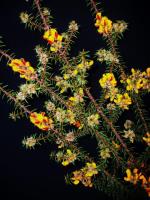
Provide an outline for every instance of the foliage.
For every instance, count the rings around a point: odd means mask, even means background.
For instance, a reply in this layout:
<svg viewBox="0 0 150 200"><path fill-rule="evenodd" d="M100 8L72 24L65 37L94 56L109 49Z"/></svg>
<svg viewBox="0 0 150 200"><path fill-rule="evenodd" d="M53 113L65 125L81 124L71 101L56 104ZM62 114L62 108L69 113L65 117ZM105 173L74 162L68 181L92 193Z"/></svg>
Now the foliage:
<svg viewBox="0 0 150 200"><path fill-rule="evenodd" d="M42 6L40 0L33 0L33 13L22 12L20 15L21 22L32 30L36 29L39 30L45 42L45 46L39 45L35 47L38 63L36 67L24 58L17 58L6 49L2 42L0 42L0 58L6 58L7 64L14 72L18 73L25 82L19 86L19 91L9 91L6 86L0 85L0 93L8 98L9 101L14 103L14 112L10 113L9 117L16 120L26 116L35 127L41 130L41 134L37 133L23 139L23 145L27 148L33 148L45 142L52 142L56 144L56 149L50 153L50 158L63 165L64 167L73 164L77 169L66 176L66 182L77 185L82 184L86 187L94 187L105 192L115 199L120 199L120 196L130 195L133 191L135 185L140 185L149 197L150 195L150 181L148 164L150 143L149 120L142 101L144 95L149 93L150 89L150 67L142 72L136 69L131 68L131 73L126 73L126 67L121 57L118 48L118 41L123 38L123 33L127 28L127 23L123 21L112 22L109 18L103 15L100 5L93 0L87 0L87 3L93 13L96 27L98 32L98 37L102 37L106 43L107 48L97 50L95 60L90 57L90 52L82 51L76 56L71 56L71 48L78 33L78 24L74 21L70 22L68 29L64 33L60 33L52 24L52 18L51 13L48 8ZM101 96L97 100L93 96L87 80L88 72L96 62L106 63L106 69L105 73L101 75L99 82L101 89ZM30 109L29 100L35 98L40 98L40 95L44 95L46 99L43 106L43 110L35 109ZM82 138L89 138L95 142L95 150L88 148L84 148ZM133 111L136 113L132 116L132 120L127 118L125 114ZM123 120L124 128L120 124L120 120ZM143 145L141 149L136 151L139 145Z"/></svg>

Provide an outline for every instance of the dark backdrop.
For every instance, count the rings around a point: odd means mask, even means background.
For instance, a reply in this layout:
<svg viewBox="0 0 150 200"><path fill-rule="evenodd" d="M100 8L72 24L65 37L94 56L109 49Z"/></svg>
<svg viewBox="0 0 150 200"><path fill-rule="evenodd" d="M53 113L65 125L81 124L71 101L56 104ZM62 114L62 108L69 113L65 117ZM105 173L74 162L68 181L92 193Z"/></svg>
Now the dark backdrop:
<svg viewBox="0 0 150 200"><path fill-rule="evenodd" d="M34 133L34 127L26 120L20 120L15 123L10 119L8 117L8 113L12 111L12 107L6 102L6 97L2 100L0 97L0 145L1 149L0 166L1 166L0 175L1 185L0 189L4 195L3 200L10 199L14 197L17 199L43 199L80 199L84 197L86 199L109 199L104 195L94 190L88 189L78 186L66 186L64 179L64 175L67 170L58 165L54 162L49 160L49 154L52 148L50 144L45 144L41 147L38 147L34 150L27 150L22 147L21 142L24 137L33 133ZM143 69L143 70L150 65L150 58L149 51L150 43L149 34L150 36L149 22L150 18L148 1L144 0L140 2L133 0L111 0L107 1L103 1L102 5L105 11L104 14L113 20L117 20L122 19L129 23L129 29L126 31L124 39L120 43L120 51L129 69L132 67ZM32 31L24 28L19 19L19 13L28 9L31 5L31 1L17 0L0 0L0 33L6 46L14 52L18 58L23 57L32 62L34 66L37 63L35 58L34 47L42 42L42 36L36 31ZM54 19L54 26L58 28L59 32L64 32L68 24L72 20L76 20L80 26L80 33L75 45L73 47L73 52L75 55L78 51L83 49L91 51L91 55L94 55L95 50L104 46L104 44L94 27L93 18L84 0L57 0L46 0L42 3L51 8ZM11 89L16 89L18 84L22 82L19 77L10 70L4 59L0 65L0 82L8 84ZM98 89L99 89L98 80L100 73L105 69L99 64L90 71L89 81L92 88L98 88L93 90L93 93L97 98L99 95ZM145 100L148 107L148 99Z"/></svg>

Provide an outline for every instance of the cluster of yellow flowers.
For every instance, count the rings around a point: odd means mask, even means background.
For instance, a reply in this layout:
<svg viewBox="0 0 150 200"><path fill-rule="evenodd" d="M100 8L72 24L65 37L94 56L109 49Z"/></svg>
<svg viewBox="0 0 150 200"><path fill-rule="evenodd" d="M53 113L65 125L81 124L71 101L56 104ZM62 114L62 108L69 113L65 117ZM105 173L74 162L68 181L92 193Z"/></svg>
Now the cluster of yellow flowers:
<svg viewBox="0 0 150 200"><path fill-rule="evenodd" d="M49 129L53 129L54 127L53 121L52 119L47 117L44 112L39 113L35 112L34 112L30 114L30 121L36 126L40 129L45 130L43 131L48 131Z"/></svg>
<svg viewBox="0 0 150 200"><path fill-rule="evenodd" d="M83 102L84 93L82 88L80 88L79 87L78 92L74 93L74 96L69 97L70 104L69 102L69 104L73 106L79 103Z"/></svg>
<svg viewBox="0 0 150 200"><path fill-rule="evenodd" d="M105 35L109 34L112 30L112 21L110 20L105 16L103 17L101 13L99 11L96 15L96 21L95 26L98 27L98 32L101 34Z"/></svg>
<svg viewBox="0 0 150 200"><path fill-rule="evenodd" d="M26 61L24 61L26 60L22 58L20 59L12 59L10 63L8 65L13 68L11 69L15 72L19 72L20 73L20 77L23 78L25 78L27 80L31 80L36 78L36 74L34 69L31 65L30 62Z"/></svg>
<svg viewBox="0 0 150 200"><path fill-rule="evenodd" d="M95 162L90 163L88 162L85 167L77 171L74 171L73 173L73 177L71 179L73 183L74 184L76 185L80 183L81 182L84 186L88 187L92 187L93 186L92 181L92 177L97 174L98 174L98 172L97 167Z"/></svg>
<svg viewBox="0 0 150 200"><path fill-rule="evenodd" d="M150 90L150 68L148 68L147 67L146 72L140 72L140 70L135 70L133 67L131 70L132 74L127 78L125 82L126 82L127 86L126 87L127 91L135 91L133 92L137 93L140 91L138 90L147 89L149 92ZM122 79L121 82L124 82Z"/></svg>
<svg viewBox="0 0 150 200"><path fill-rule="evenodd" d="M51 45L50 50L53 52L57 52L62 46L62 39L63 39L62 35L59 35L56 29L52 28L46 31L45 32L43 36L44 39L47 40L50 45Z"/></svg>
<svg viewBox="0 0 150 200"><path fill-rule="evenodd" d="M102 77L99 81L99 82L102 88L107 88L105 89L115 87L117 84L117 82L115 78L113 73L106 73L105 75L104 73Z"/></svg>
<svg viewBox="0 0 150 200"><path fill-rule="evenodd" d="M121 108L124 109L128 109L128 107L131 103L132 104L131 98L129 97L128 93L123 93L125 94L117 94L114 100L114 101L116 104L117 105Z"/></svg>
<svg viewBox="0 0 150 200"><path fill-rule="evenodd" d="M77 121L75 120L76 114L74 112L69 109L65 110L61 108L58 107L55 111L55 117L56 121L60 122L61 123L66 123L73 124Z"/></svg>
<svg viewBox="0 0 150 200"><path fill-rule="evenodd" d="M110 101L115 101L113 102L121 108L124 109L128 109L128 106L132 103L131 99L128 94L129 93L119 94L118 92L118 88L116 88L117 82L115 78L113 73L105 73L107 74L103 74L102 78L99 81L100 84L102 88L103 88L107 91L105 97L106 99L110 98Z"/></svg>
<svg viewBox="0 0 150 200"><path fill-rule="evenodd" d="M85 73L93 64L94 63L93 60L89 60L89 59L82 58L82 61L78 64L75 66L64 66L65 72L62 77L60 76L55 76L56 84L60 89L60 93L63 93L67 91L68 89L73 87L72 84L72 80L70 79L75 79L77 80L79 85L83 85L87 82L84 79ZM75 93L75 96L70 98L71 101L75 104L83 101L82 97L83 95L83 89L81 88L79 88L79 94Z"/></svg>
<svg viewBox="0 0 150 200"><path fill-rule="evenodd" d="M71 86L69 82L64 79L63 77L59 76L55 76L56 83L56 87L57 85L60 89L60 93L65 93L63 92L67 91L67 89Z"/></svg>
<svg viewBox="0 0 150 200"><path fill-rule="evenodd" d="M69 149L68 148L66 154L64 154L62 160L63 160L62 163L63 166L67 166L68 165L76 160L77 155L74 153Z"/></svg>
<svg viewBox="0 0 150 200"><path fill-rule="evenodd" d="M148 194L149 198L150 196L150 177L146 179L144 175L140 172L139 171L136 167L135 170L134 168L132 173L130 169L127 169L126 171L127 177L124 177L124 180L130 182L135 185L140 181L141 181L142 185L142 186Z"/></svg>
<svg viewBox="0 0 150 200"><path fill-rule="evenodd" d="M86 72L89 68L90 70L90 68L94 63L94 61L92 60L86 60L84 57L83 60L78 65L73 68L73 70L69 69L67 70L67 74L66 72L63 77L65 80L69 80L68 79L76 77L79 73L81 73Z"/></svg>

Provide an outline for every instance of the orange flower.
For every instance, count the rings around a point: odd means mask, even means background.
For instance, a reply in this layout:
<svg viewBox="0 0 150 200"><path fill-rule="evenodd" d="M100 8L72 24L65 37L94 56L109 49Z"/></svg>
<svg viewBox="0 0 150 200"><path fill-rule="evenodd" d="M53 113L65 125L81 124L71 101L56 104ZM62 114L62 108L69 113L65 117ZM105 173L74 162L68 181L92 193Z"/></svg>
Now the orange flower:
<svg viewBox="0 0 150 200"><path fill-rule="evenodd" d="M112 21L110 20L105 16L104 17L100 14L102 13L97 13L96 16L96 21L95 26L98 27L98 32L101 34L105 34L103 35L109 34L112 30Z"/></svg>
<svg viewBox="0 0 150 200"><path fill-rule="evenodd" d="M41 129L45 131L48 131L49 129L53 129L54 125L53 124L53 120L47 117L44 112L38 113L34 112L30 114L30 121L36 126Z"/></svg>
<svg viewBox="0 0 150 200"><path fill-rule="evenodd" d="M30 80L35 78L36 76L36 74L34 68L32 67L31 66L30 62L26 61L24 60L26 59L21 58L23 59L12 59L10 63L8 65L13 68L11 69L16 72L19 72L20 73L20 77L23 78L27 79L25 80Z"/></svg>
<svg viewBox="0 0 150 200"><path fill-rule="evenodd" d="M56 52L62 47L62 39L63 39L62 35L59 35L56 29L52 28L46 31L45 32L43 36L44 40L45 38L51 46L50 49L51 51Z"/></svg>

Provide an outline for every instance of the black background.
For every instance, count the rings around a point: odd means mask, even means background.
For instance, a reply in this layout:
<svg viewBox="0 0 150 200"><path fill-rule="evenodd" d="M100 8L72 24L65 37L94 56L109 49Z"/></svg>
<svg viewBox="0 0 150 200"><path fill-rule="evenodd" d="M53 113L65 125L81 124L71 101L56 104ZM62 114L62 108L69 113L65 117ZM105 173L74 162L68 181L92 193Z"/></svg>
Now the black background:
<svg viewBox="0 0 150 200"><path fill-rule="evenodd" d="M49 159L49 153L52 148L50 144L45 144L41 147L38 147L34 150L27 150L22 147L21 142L24 137L35 132L34 127L26 120L20 120L15 123L10 119L8 117L8 113L12 111L12 107L6 102L6 98L2 99L0 99L0 145L1 149L0 163L1 167L0 174L0 181L2 186L0 189L4 195L3 200L14 197L17 199L40 199L44 200L49 199L79 199L84 197L86 199L109 199L103 194L93 189L88 189L78 186L65 185L64 174L68 171ZM129 28L124 35L124 39L120 43L120 51L129 69L132 67L139 68L143 70L150 65L150 57L149 53L150 41L149 36L150 34L149 23L150 18L148 1L144 0L139 2L135 0L111 0L107 1L103 1L102 4L104 14L114 21L122 19L129 23ZM27 29L21 24L18 15L19 17L19 12L29 10L32 4L30 0L28 2L21 0L0 0L0 33L7 48L16 54L17 59L23 57L30 61L35 66L37 62L36 59L34 49L37 44L43 43L41 33ZM80 33L75 45L73 47L72 53L76 55L78 51L83 49L91 51L92 56L98 48L103 48L105 44L101 39L94 26L93 18L84 0L58 0L46 0L42 2L51 9L54 20L54 27L57 27L60 33L66 30L69 22L75 19L80 26ZM0 65L0 82L8 84L10 89L16 89L18 84L23 82L20 78L9 69L4 58ZM98 63L90 72L89 81L92 88L98 88L93 90L93 94L97 97L99 96L99 91L98 79L101 73L105 70L103 66ZM147 107L149 102L147 98L146 100ZM37 104L41 104L39 100Z"/></svg>

